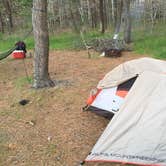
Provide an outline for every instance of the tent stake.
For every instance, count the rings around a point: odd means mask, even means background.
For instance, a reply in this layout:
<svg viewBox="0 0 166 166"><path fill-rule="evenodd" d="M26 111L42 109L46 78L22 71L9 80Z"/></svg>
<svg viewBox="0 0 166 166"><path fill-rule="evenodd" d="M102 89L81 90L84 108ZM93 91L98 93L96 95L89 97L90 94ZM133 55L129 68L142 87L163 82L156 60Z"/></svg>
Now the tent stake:
<svg viewBox="0 0 166 166"><path fill-rule="evenodd" d="M79 166L83 166L85 163L85 161L80 161L80 162Z"/></svg>

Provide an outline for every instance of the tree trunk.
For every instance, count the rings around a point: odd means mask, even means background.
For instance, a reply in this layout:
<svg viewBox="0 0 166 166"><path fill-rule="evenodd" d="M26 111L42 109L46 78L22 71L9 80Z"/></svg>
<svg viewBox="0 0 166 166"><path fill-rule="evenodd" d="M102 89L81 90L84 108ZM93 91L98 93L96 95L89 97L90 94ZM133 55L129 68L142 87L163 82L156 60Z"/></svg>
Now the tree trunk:
<svg viewBox="0 0 166 166"><path fill-rule="evenodd" d="M3 18L1 12L0 13L0 18L1 30L0 30L3 34L4 32L4 25Z"/></svg>
<svg viewBox="0 0 166 166"><path fill-rule="evenodd" d="M79 27L77 23L77 19L76 21L72 8L72 4L73 6L72 1L70 1L69 6L70 6L69 9L71 17L71 21L73 26L76 33L79 33L80 32ZM81 20L82 22L84 21L82 20Z"/></svg>
<svg viewBox="0 0 166 166"><path fill-rule="evenodd" d="M88 24L91 25L91 9L89 0L87 0L87 6L88 18Z"/></svg>
<svg viewBox="0 0 166 166"><path fill-rule="evenodd" d="M12 30L13 26L13 20L12 15L11 2L8 0L2 0L2 2L5 8L5 10L7 14L9 25L10 32Z"/></svg>
<svg viewBox="0 0 166 166"><path fill-rule="evenodd" d="M104 12L104 1L102 0L100 0L100 5L99 3L100 7L100 14L101 28L101 33L105 33L105 25Z"/></svg>
<svg viewBox="0 0 166 166"><path fill-rule="evenodd" d="M124 3L124 13L125 11L124 18L124 25L125 23L124 28L124 39L126 43L130 43L131 41L131 23L130 8L130 0L125 0Z"/></svg>
<svg viewBox="0 0 166 166"><path fill-rule="evenodd" d="M108 25L107 14L107 5L109 4L106 4L106 0L103 0L103 7L104 21L104 26L106 30Z"/></svg>
<svg viewBox="0 0 166 166"><path fill-rule="evenodd" d="M59 0L59 16L60 24L60 28L64 27L63 26L63 0Z"/></svg>
<svg viewBox="0 0 166 166"><path fill-rule="evenodd" d="M42 88L47 87L54 86L54 84L52 80L50 79L48 71L48 66L49 48L49 37L48 33L47 14L47 0L33 0L33 5L32 20L34 35L35 44L34 63L34 80L33 87L36 88Z"/></svg>
<svg viewBox="0 0 166 166"><path fill-rule="evenodd" d="M119 34L120 29L121 25L121 18L122 14L123 2L122 0L117 0L117 2L115 4L116 8L115 23L115 34Z"/></svg>
<svg viewBox="0 0 166 166"><path fill-rule="evenodd" d="M115 25L115 11L114 6L115 8L114 1L115 0L111 0L111 5L112 17L113 24Z"/></svg>
<svg viewBox="0 0 166 166"><path fill-rule="evenodd" d="M97 7L96 2L95 0L91 0L91 19L92 25L91 23L92 27L93 28L95 28L93 29L97 28L98 20L98 12L97 14L98 7L97 9L96 5Z"/></svg>

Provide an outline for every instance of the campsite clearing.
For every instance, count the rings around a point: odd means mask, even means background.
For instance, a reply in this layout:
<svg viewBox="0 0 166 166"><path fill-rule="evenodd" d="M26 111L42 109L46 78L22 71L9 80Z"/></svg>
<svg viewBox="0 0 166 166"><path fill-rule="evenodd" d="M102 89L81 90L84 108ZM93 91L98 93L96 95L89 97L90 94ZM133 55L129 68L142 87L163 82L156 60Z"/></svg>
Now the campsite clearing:
<svg viewBox="0 0 166 166"><path fill-rule="evenodd" d="M53 80L57 80L59 83L57 87L47 89L37 90L32 89L26 78L25 65L29 76L32 76L33 68L32 64L34 59L28 58L24 60L16 60L10 57L0 62L0 90L1 94L0 99L0 166L7 165L30 165L34 166L38 165L59 166L77 166L80 160L84 160L101 134L104 130L109 121L90 112L82 112L81 109L85 104L88 95L90 90L95 87L100 79L117 65L129 60L138 58L143 56L136 55L130 52L124 53L122 57L116 58L104 58L98 57L95 52L90 60L86 51L50 51L50 75ZM120 166L120 164L100 163L89 163L85 166L102 166L113 165ZM20 105L19 102L24 99L29 100L29 102L25 105ZM29 79L31 82L31 77Z"/></svg>

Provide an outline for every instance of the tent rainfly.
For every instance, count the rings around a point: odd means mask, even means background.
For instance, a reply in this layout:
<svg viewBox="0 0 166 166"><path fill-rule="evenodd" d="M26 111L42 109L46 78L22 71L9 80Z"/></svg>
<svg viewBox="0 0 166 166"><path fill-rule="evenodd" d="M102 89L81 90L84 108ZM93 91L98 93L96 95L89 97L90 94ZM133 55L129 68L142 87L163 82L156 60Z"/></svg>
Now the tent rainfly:
<svg viewBox="0 0 166 166"><path fill-rule="evenodd" d="M90 96L87 101L87 105L84 110L88 110L105 117L110 119L114 116L113 115L117 113L122 104L124 103L126 95L127 95L130 89L139 75L145 71L150 71L160 73L166 73L166 62L161 60L157 60L152 58L140 58L123 63L115 68L107 74L105 76L98 84L96 90L92 90L92 92Z"/></svg>
<svg viewBox="0 0 166 166"><path fill-rule="evenodd" d="M98 87L107 88L114 87L134 77L138 74L138 76L133 85L126 96L124 101L121 105L119 111L115 114L103 133L100 137L90 153L85 160L85 162L113 162L133 164L137 165L146 166L166 166L166 124L165 126L166 118L166 62L149 58L144 58L140 59L127 62L121 65L106 75L104 79L99 82ZM118 73L114 72L117 71Z"/></svg>

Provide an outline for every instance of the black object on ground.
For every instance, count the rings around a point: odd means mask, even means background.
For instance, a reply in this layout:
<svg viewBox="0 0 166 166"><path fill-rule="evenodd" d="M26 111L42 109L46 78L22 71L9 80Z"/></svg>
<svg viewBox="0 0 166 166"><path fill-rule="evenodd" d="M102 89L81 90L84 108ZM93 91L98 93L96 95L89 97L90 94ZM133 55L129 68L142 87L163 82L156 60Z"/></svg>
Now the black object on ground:
<svg viewBox="0 0 166 166"><path fill-rule="evenodd" d="M29 103L29 100L25 99L22 100L21 101L20 99L19 104L24 106L25 105Z"/></svg>

